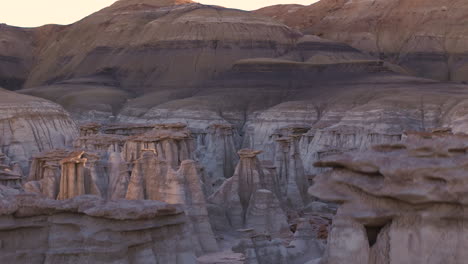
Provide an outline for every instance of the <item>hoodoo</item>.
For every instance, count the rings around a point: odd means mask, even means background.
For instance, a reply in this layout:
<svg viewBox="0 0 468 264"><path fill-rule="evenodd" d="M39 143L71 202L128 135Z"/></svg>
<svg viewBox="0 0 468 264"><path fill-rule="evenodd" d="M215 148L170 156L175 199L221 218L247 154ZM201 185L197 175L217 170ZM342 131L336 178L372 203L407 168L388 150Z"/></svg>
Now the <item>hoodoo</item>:
<svg viewBox="0 0 468 264"><path fill-rule="evenodd" d="M401 264L461 264L466 262L465 213L467 190L468 95L466 57L466 21L468 5L461 0L321 0L309 6L281 5L250 12L187 0L120 0L70 25L50 25L34 28L22 28L0 24L0 87L0 126L0 263L39 264L73 263L132 264Z"/></svg>

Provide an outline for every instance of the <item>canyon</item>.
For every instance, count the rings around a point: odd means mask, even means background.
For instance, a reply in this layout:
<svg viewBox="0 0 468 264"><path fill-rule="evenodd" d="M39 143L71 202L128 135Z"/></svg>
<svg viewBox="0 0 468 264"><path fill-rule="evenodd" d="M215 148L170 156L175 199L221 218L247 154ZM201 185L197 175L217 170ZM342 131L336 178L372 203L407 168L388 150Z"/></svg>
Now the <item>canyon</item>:
<svg viewBox="0 0 468 264"><path fill-rule="evenodd" d="M431 8L445 3L400 1L396 9L388 8L393 1L367 1L323 0L311 6L275 6L251 12L201 4L186 0L121 0L71 25L47 25L37 28L20 28L0 24L0 111L0 263L173 263L322 264L355 263L464 263L463 247L464 169L468 128L468 86L464 82L462 38L446 38L450 49L441 55L431 36L414 38L431 29L439 35L441 12L462 14L464 5L456 1L444 10ZM464 36L462 20L446 34ZM433 250L440 242L452 245L448 248ZM420 23L419 12L424 6L424 23ZM375 10L366 17L358 10ZM433 57L450 57L449 64ZM375 28L375 32L368 34L360 30ZM398 44L408 34L410 41Z"/></svg>

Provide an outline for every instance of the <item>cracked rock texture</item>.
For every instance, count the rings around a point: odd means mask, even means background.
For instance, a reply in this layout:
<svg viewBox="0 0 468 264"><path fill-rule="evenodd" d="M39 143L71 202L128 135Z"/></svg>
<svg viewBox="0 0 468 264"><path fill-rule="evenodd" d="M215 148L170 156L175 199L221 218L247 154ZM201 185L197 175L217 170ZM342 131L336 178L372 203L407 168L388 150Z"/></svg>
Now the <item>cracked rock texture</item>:
<svg viewBox="0 0 468 264"><path fill-rule="evenodd" d="M351 153L329 158L315 164L333 169L316 177L315 183L309 190L310 194L323 199L341 204L332 226L325 255L321 263L413 263L464 263L466 258L465 251L457 250L468 242L464 239L467 231L463 227L466 221L465 209L466 203L465 165L467 160L466 151L466 135L453 135L447 130L433 133L406 133L404 142L374 146L372 150L361 153ZM441 244L450 246L440 248Z"/></svg>
<svg viewBox="0 0 468 264"><path fill-rule="evenodd" d="M210 224L205 198L205 189L200 166L197 162L187 159L192 155L191 134L184 124L160 124L154 125L152 130L145 132L135 126L130 125L126 128L122 125L116 130L117 126L107 127L102 127L95 124L86 124L81 129L82 136L76 140L75 146L82 147L88 147L92 150L55 150L36 156L32 164L32 168L28 180L24 185L26 190L37 193L49 198L60 200L67 200L86 195L92 195L113 201L118 201L122 199L135 200L154 200L166 202L170 204L181 204L188 218L187 225L187 230L190 234L193 252L197 255L218 251L218 246ZM128 136L113 134L103 134L102 131L114 133L127 134Z"/></svg>
<svg viewBox="0 0 468 264"><path fill-rule="evenodd" d="M5 263L31 264L76 263L126 263L130 264L151 263L168 263L185 264L196 263L196 259L192 249L191 241L186 230L186 218L181 207L156 201L129 201L123 200L107 202L94 196L81 196L70 200L60 201L45 199L29 194L22 194L16 193L5 187L0 187L0 239L2 247L0 249L0 262Z"/></svg>
<svg viewBox="0 0 468 264"><path fill-rule="evenodd" d="M249 224L256 226L260 226L262 230L277 234L284 230L284 223L285 215L281 207L280 200L281 198L277 192L279 182L268 178L269 177L276 177L276 175L270 173L261 163L257 157L260 151L247 149L243 149L238 152L240 159L233 176L225 181L214 194L209 197L208 202L214 205L211 210L218 211L215 215L224 215L229 220L227 224L236 229L249 227ZM220 219L211 219L215 221L220 221ZM226 226L222 226L221 229L226 229ZM269 206L269 211L264 208Z"/></svg>
<svg viewBox="0 0 468 264"><path fill-rule="evenodd" d="M46 150L68 146L77 135L77 128L74 122L63 108L56 104L43 99L18 94L0 88L0 150L11 159L19 163L26 170L29 165L29 160L33 155Z"/></svg>
<svg viewBox="0 0 468 264"><path fill-rule="evenodd" d="M209 220L201 179L198 173L197 165L194 161L186 160L182 161L179 168L176 172L167 161L160 159L153 151L143 152L141 159L137 160L130 179L126 199L135 200L154 200L166 202L172 204L182 204L189 219L189 223L193 238L193 250L199 255L203 253L214 252L218 250L218 246L213 233Z"/></svg>

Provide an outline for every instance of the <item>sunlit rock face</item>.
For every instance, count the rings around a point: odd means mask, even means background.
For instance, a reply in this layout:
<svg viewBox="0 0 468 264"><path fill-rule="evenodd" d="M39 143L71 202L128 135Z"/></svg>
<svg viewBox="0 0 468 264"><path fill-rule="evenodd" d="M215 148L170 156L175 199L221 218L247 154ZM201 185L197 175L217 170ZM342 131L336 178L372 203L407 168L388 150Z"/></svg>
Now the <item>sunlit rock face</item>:
<svg viewBox="0 0 468 264"><path fill-rule="evenodd" d="M182 204L189 219L190 230L192 231L194 250L199 255L203 253L214 252L218 250L218 246L211 229L200 175L198 173L197 165L194 161L186 160L182 161L178 170L176 171L172 168L170 163L161 159L152 151L148 151L143 153L141 158L136 161L128 187L126 199L135 200L152 200L163 201L172 204Z"/></svg>
<svg viewBox="0 0 468 264"><path fill-rule="evenodd" d="M184 160L192 159L194 148L193 142L190 131L187 129L185 124L179 123L175 123L173 124L166 124L156 125L154 129L144 134L133 137L126 141L123 152L124 159L129 162L133 162L140 157L143 150L149 149L154 150L157 155L168 162L171 167L176 168Z"/></svg>
<svg viewBox="0 0 468 264"><path fill-rule="evenodd" d="M466 205L465 163L467 159L466 152L466 135L454 135L446 130L432 133L406 133L403 142L374 146L372 150L361 153L351 153L329 158L315 164L321 167L332 167L331 171L317 176L314 185L309 189L309 193L324 200L333 201L341 204L333 223L323 263L399 263L464 263L465 253L457 249L464 246L466 242L463 238L466 232L463 226L467 220L463 210ZM441 242L453 246L447 247L437 247Z"/></svg>
<svg viewBox="0 0 468 264"><path fill-rule="evenodd" d="M187 216L187 230L192 244L191 248L196 255L200 255L217 251L218 247L209 221L205 198L205 184L201 174L202 170L197 162L188 159L192 154L193 147L191 134L184 124L156 124L151 131L131 125L116 127L107 127L94 124L87 124L81 127L81 136L75 142L76 147L90 150L67 149L55 150L38 155L34 159L30 175L23 187L28 191L37 193L44 197L60 200L67 200L86 195L92 195L112 201L129 200L149 200L162 201L171 204L181 204L184 212Z"/></svg>

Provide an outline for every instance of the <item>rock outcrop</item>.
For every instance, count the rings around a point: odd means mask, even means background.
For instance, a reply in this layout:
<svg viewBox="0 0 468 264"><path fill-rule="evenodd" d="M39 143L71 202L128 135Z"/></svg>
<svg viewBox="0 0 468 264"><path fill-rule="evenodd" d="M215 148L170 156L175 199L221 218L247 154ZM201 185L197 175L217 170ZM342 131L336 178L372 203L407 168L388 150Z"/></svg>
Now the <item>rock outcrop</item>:
<svg viewBox="0 0 468 264"><path fill-rule="evenodd" d="M289 263L288 258L286 247L282 243L281 239L272 239L272 237L267 234L257 234L250 229L248 229L243 231L246 232L246 238L241 240L238 244L233 247L233 251L236 252L243 253L245 257L244 263L249 264L262 263L281 264L285 264Z"/></svg>
<svg viewBox="0 0 468 264"><path fill-rule="evenodd" d="M302 31L337 41L347 43L358 49L364 50L391 63L400 65L409 73L440 80L461 81L467 81L466 38L468 32L464 25L468 22L465 16L468 6L464 1L438 0L379 0L375 1L353 0L322 0L309 6L285 5L273 6L257 10L256 13L274 18L292 27Z"/></svg>
<svg viewBox="0 0 468 264"><path fill-rule="evenodd" d="M59 192L61 176L61 172L60 161L68 156L74 151L71 150L58 149L45 152L41 153L34 156L30 169L29 175L25 184L24 188L28 191L39 193L50 199L56 199Z"/></svg>
<svg viewBox="0 0 468 264"><path fill-rule="evenodd" d="M249 264L263 263L276 264L291 264L318 263L321 255L321 247L317 244L317 240L311 233L311 228L303 218L294 236L294 238L287 247L282 239L275 239L269 235L264 233L257 233L252 229L248 229L238 230L243 233L243 238L231 249L235 252L244 254L245 258L244 263Z"/></svg>
<svg viewBox="0 0 468 264"><path fill-rule="evenodd" d="M72 152L69 156L60 161L61 170L59 192L57 198L59 200L64 200L73 198L79 196L89 194L95 195L99 197L105 197L107 186L106 180L103 176L103 173L99 173L97 166L99 160L99 156L88 153L84 151Z"/></svg>
<svg viewBox="0 0 468 264"><path fill-rule="evenodd" d="M14 190L5 188L0 186L0 209L1 235L0 262L5 263L31 264L50 263L127 263L131 264L152 263L169 263L184 264L197 263L187 228L187 219L181 207L156 201L130 201L122 200L110 202L106 202L94 196L81 196L70 200L60 201L45 199L29 194L20 194Z"/></svg>
<svg viewBox="0 0 468 264"><path fill-rule="evenodd" d="M184 124L161 124L153 125L151 130L134 126L102 126L95 124L86 124L81 129L81 136L75 142L76 149L55 150L35 156L25 190L41 194L51 199L66 200L85 195L94 195L112 201L118 201L122 199L135 200L154 200L166 202L172 204L181 204L188 218L187 229L190 234L194 252L198 255L218 251L218 246L209 221L205 198L205 185L201 174L202 170L197 162L188 160L194 148L190 132Z"/></svg>
<svg viewBox="0 0 468 264"><path fill-rule="evenodd" d="M219 215L227 215L228 224L237 229L244 228L249 224L259 227L264 231L277 234L284 229L284 222L285 214L281 208L280 199L282 198L277 191L279 182L268 178L277 176L274 174L270 174L268 169L263 167L257 156L262 152L248 149L243 149L238 152L240 159L233 176L225 181L214 194L209 197L208 201L217 207L210 208L215 211L223 211L214 214ZM269 207L269 210L258 210L265 207Z"/></svg>
<svg viewBox="0 0 468 264"><path fill-rule="evenodd" d="M34 154L52 149L71 145L73 138L77 136L77 129L75 124L68 114L63 108L56 104L43 99L27 96L4 90L0 88L0 130L2 131L0 135L0 150L12 160L19 163L23 169L27 169L29 165L29 160Z"/></svg>
<svg viewBox="0 0 468 264"><path fill-rule="evenodd" d="M463 227L467 219L463 209L466 205L465 171L466 155L466 135L454 135L446 131L432 133L406 133L404 142L392 144L377 145L367 152L346 154L326 159L315 165L334 169L317 177L315 183L309 190L310 194L325 200L333 201L341 204L333 223L328 242L328 246L322 263L438 263L464 263L466 257L464 250L458 250L467 243L463 238L466 232ZM440 247L441 244L452 245L448 247Z"/></svg>
<svg viewBox="0 0 468 264"><path fill-rule="evenodd" d="M175 123L173 124L157 124L153 130L141 135L135 136L126 141L123 151L124 159L128 162L132 162L141 157L142 150L152 150L173 168L178 167L182 161L192 159L194 148L194 143L190 133L185 124L179 123Z"/></svg>
<svg viewBox="0 0 468 264"><path fill-rule="evenodd" d="M265 189L258 189L252 196L246 214L246 226L254 230L259 233L267 233L278 238L288 234L290 232L286 214L283 210L280 202L273 192Z"/></svg>
<svg viewBox="0 0 468 264"><path fill-rule="evenodd" d="M8 157L4 154L0 152L0 185L1 185L16 189L21 189L21 186L24 179L23 174L21 167L16 163L12 163L14 164L10 165Z"/></svg>
<svg viewBox="0 0 468 264"><path fill-rule="evenodd" d="M107 120L111 119L127 104L124 109L133 116L140 116L152 107L169 101L186 98L198 93L204 82L224 71L230 69L235 61L254 57L276 57L282 55L294 46L296 40L301 34L271 19L243 11L185 1L146 0L134 1L124 0L116 3L71 25L30 29L23 33L35 45L28 66L20 76L19 86L26 88L22 92L54 101L60 103L77 118ZM9 56L16 55L10 51ZM18 39L24 37L14 35Z"/></svg>
<svg viewBox="0 0 468 264"><path fill-rule="evenodd" d="M310 200L307 194L308 185L308 181L306 177L304 168L299 148L299 140L302 135L301 133L306 131L309 129L298 129L300 133L291 135L285 134L279 134L280 137L276 139L277 147L275 158L275 162L280 183L282 195L287 198L287 202L289 206L301 208Z"/></svg>
<svg viewBox="0 0 468 264"><path fill-rule="evenodd" d="M197 156L201 163L204 167L208 181L213 187L219 187L225 179L230 178L234 173L235 168L239 160L237 153L240 142L237 132L232 125L226 124L211 124L203 133L199 133L196 138Z"/></svg>
<svg viewBox="0 0 468 264"><path fill-rule="evenodd" d="M171 167L171 163L161 159L152 151L146 151L142 153L142 157L136 161L128 187L126 199L135 200L156 200L166 202L172 204L182 204L186 214L189 218L189 223L193 238L194 250L199 255L203 253L214 252L218 250L218 246L213 234L209 220L201 179L194 161L186 160L182 161L178 170L176 171Z"/></svg>

